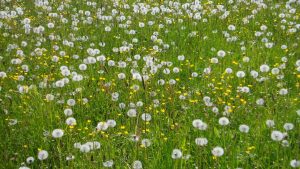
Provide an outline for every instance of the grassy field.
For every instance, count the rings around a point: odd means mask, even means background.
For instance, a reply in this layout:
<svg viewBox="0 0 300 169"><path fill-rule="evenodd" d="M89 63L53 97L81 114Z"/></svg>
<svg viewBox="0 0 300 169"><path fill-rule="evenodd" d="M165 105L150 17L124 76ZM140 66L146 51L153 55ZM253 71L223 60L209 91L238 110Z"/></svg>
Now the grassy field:
<svg viewBox="0 0 300 169"><path fill-rule="evenodd" d="M174 0L101 0L97 1L81 0L0 0L0 169L34 169L38 168L87 169L113 168L118 169L204 169L208 168L223 169L283 169L300 167L300 104L299 100L300 70L300 2L296 0L283 1L267 0L194 0Z"/></svg>

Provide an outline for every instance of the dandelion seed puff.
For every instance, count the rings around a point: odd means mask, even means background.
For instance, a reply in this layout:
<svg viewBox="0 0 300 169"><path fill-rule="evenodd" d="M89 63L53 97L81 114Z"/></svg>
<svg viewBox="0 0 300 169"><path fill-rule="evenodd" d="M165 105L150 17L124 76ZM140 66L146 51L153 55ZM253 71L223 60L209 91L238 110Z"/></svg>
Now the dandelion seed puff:
<svg viewBox="0 0 300 169"><path fill-rule="evenodd" d="M31 169L29 167L23 166L21 167L18 168L20 169Z"/></svg>
<svg viewBox="0 0 300 169"><path fill-rule="evenodd" d="M131 117L136 117L137 116L137 112L136 109L129 109L127 113L128 116Z"/></svg>
<svg viewBox="0 0 300 169"><path fill-rule="evenodd" d="M277 141L281 141L284 137L283 133L279 131L272 131L271 136L272 140Z"/></svg>
<svg viewBox="0 0 300 169"><path fill-rule="evenodd" d="M141 142L141 144L145 147L149 147L151 145L151 141L148 139L143 139Z"/></svg>
<svg viewBox="0 0 300 169"><path fill-rule="evenodd" d="M237 77L240 78L244 78L245 76L245 72L243 71L238 71L236 74Z"/></svg>
<svg viewBox="0 0 300 169"><path fill-rule="evenodd" d="M280 89L279 91L279 95L287 95L288 94L288 90L283 88L284 89Z"/></svg>
<svg viewBox="0 0 300 169"><path fill-rule="evenodd" d="M211 58L210 61L211 63L216 64L218 63L218 59L216 58Z"/></svg>
<svg viewBox="0 0 300 169"><path fill-rule="evenodd" d="M108 125L106 122L99 122L97 125L96 129L102 131L103 131L107 130L109 126Z"/></svg>
<svg viewBox="0 0 300 169"><path fill-rule="evenodd" d="M284 147L289 147L289 142L286 140L282 140L281 146L282 145Z"/></svg>
<svg viewBox="0 0 300 169"><path fill-rule="evenodd" d="M7 75L5 72L0 72L0 78L4 78L8 76Z"/></svg>
<svg viewBox="0 0 300 169"><path fill-rule="evenodd" d="M71 155L70 155L65 158L67 159L65 160L70 161L75 159L75 156Z"/></svg>
<svg viewBox="0 0 300 169"><path fill-rule="evenodd" d="M221 117L218 122L219 122L220 125L225 126L229 124L230 123L228 119L229 118L224 117Z"/></svg>
<svg viewBox="0 0 300 169"><path fill-rule="evenodd" d="M48 153L46 150L42 150L38 152L38 158L39 160L43 160L47 159L49 154Z"/></svg>
<svg viewBox="0 0 300 169"><path fill-rule="evenodd" d="M275 126L275 122L272 120L266 120L266 125L269 127L274 127Z"/></svg>
<svg viewBox="0 0 300 169"><path fill-rule="evenodd" d="M265 102L264 99L261 98L256 100L256 104L261 106L264 105Z"/></svg>
<svg viewBox="0 0 300 169"><path fill-rule="evenodd" d="M70 126L76 125L76 119L72 117L70 117L66 119L66 124Z"/></svg>
<svg viewBox="0 0 300 169"><path fill-rule="evenodd" d="M194 119L192 123L193 127L198 128L200 127L203 122L201 122L203 121L199 119L195 119L195 121Z"/></svg>
<svg viewBox="0 0 300 169"><path fill-rule="evenodd" d="M228 28L228 30L232 31L236 30L236 27L233 25L229 25Z"/></svg>
<svg viewBox="0 0 300 169"><path fill-rule="evenodd" d="M80 149L81 145L81 143L77 142L78 143L74 143L73 147L74 145L74 148Z"/></svg>
<svg viewBox="0 0 300 169"><path fill-rule="evenodd" d="M201 146L205 146L209 143L208 142L207 138L196 138L195 141L196 145Z"/></svg>
<svg viewBox="0 0 300 169"><path fill-rule="evenodd" d="M55 82L56 87L64 87L65 84L63 80L60 80Z"/></svg>
<svg viewBox="0 0 300 169"><path fill-rule="evenodd" d="M87 65L85 64L80 64L79 67L80 71L81 69L82 71L87 69Z"/></svg>
<svg viewBox="0 0 300 169"><path fill-rule="evenodd" d="M223 155L224 153L224 149L220 147L215 147L214 149L213 147L212 153L214 156L219 157Z"/></svg>
<svg viewBox="0 0 300 169"><path fill-rule="evenodd" d="M56 129L52 131L52 137L57 138L61 138L64 134L63 130L61 129Z"/></svg>
<svg viewBox="0 0 300 169"><path fill-rule="evenodd" d="M249 132L249 126L248 126L244 124L240 125L239 128L240 132L247 133Z"/></svg>
<svg viewBox="0 0 300 169"><path fill-rule="evenodd" d="M89 145L91 150L100 149L101 147L101 143L96 141L92 141L94 142L88 142L87 145Z"/></svg>
<svg viewBox="0 0 300 169"><path fill-rule="evenodd" d="M264 64L260 66L260 71L263 72L267 72L271 69L270 68L268 65Z"/></svg>
<svg viewBox="0 0 300 169"><path fill-rule="evenodd" d="M185 58L185 56L183 55L179 55L178 58L179 61L183 61Z"/></svg>
<svg viewBox="0 0 300 169"><path fill-rule="evenodd" d="M80 151L84 153L87 153L91 151L89 150L91 150L89 145L83 144L85 145L81 145L80 147Z"/></svg>
<svg viewBox="0 0 300 169"><path fill-rule="evenodd" d="M275 75L279 74L280 70L281 69L275 68L274 67L271 71L272 74Z"/></svg>
<svg viewBox="0 0 300 169"><path fill-rule="evenodd" d="M76 103L77 102L73 99L69 99L68 98L67 103L69 106L74 106Z"/></svg>
<svg viewBox="0 0 300 169"><path fill-rule="evenodd" d="M146 113L143 113L141 116L142 120L145 121L151 121L152 118L150 114Z"/></svg>
<svg viewBox="0 0 300 169"><path fill-rule="evenodd" d="M182 153L181 150L177 149L174 149L172 152L171 158L172 157L174 159L180 159L182 157Z"/></svg>
<svg viewBox="0 0 300 169"><path fill-rule="evenodd" d="M110 160L103 162L103 166L109 168L111 168L112 167L114 163L113 160Z"/></svg>
<svg viewBox="0 0 300 169"><path fill-rule="evenodd" d="M250 72L250 73L253 78L257 78L258 76L258 72L253 70Z"/></svg>
<svg viewBox="0 0 300 169"><path fill-rule="evenodd" d="M132 165L133 169L142 169L143 167L142 166L142 162L138 160L137 160L135 161L134 161Z"/></svg>
<svg viewBox="0 0 300 169"><path fill-rule="evenodd" d="M176 67L174 67L173 70L174 73L179 73L180 69Z"/></svg>
<svg viewBox="0 0 300 169"><path fill-rule="evenodd" d="M297 115L300 116L300 109L296 111Z"/></svg>
<svg viewBox="0 0 300 169"><path fill-rule="evenodd" d="M26 160L26 161L28 164L32 164L34 161L34 157L28 157Z"/></svg>
<svg viewBox="0 0 300 169"><path fill-rule="evenodd" d="M248 57L243 57L243 62L247 62L246 63L250 61L250 58Z"/></svg>
<svg viewBox="0 0 300 169"><path fill-rule="evenodd" d="M114 120L107 120L107 122L106 122L108 126L108 127L112 127L112 128L116 126L116 121Z"/></svg>
<svg viewBox="0 0 300 169"><path fill-rule="evenodd" d="M225 71L227 74L230 74L234 71L230 68L226 68Z"/></svg>
<svg viewBox="0 0 300 169"><path fill-rule="evenodd" d="M71 116L73 113L72 109L67 108L67 109L64 110L65 117L66 116Z"/></svg>
<svg viewBox="0 0 300 169"><path fill-rule="evenodd" d="M294 168L300 167L300 160L297 160L295 159L290 161L290 166Z"/></svg>
<svg viewBox="0 0 300 169"><path fill-rule="evenodd" d="M287 131L292 130L294 127L295 126L291 123L285 123L284 125L284 129Z"/></svg>
<svg viewBox="0 0 300 169"><path fill-rule="evenodd" d="M217 52L217 56L222 58L226 56L226 52L222 50L220 50Z"/></svg>

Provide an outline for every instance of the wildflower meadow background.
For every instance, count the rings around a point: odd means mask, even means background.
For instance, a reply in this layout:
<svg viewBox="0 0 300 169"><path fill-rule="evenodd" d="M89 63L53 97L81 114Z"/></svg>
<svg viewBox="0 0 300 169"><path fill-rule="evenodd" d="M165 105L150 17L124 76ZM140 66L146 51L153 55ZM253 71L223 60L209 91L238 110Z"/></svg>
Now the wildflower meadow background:
<svg viewBox="0 0 300 169"><path fill-rule="evenodd" d="M300 168L300 105L299 101L300 69L300 0L132 0L0 0L0 169L34 169L38 168L87 169L113 168L118 169L204 169L208 168L223 169L274 169Z"/></svg>

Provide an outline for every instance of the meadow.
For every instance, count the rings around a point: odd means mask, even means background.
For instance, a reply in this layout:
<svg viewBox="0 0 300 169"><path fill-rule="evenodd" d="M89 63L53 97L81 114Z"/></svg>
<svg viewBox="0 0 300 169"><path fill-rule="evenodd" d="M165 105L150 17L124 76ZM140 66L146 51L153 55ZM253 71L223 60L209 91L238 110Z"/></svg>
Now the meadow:
<svg viewBox="0 0 300 169"><path fill-rule="evenodd" d="M300 168L300 45L300 0L292 0L143 0L0 0L0 169L38 169L100 169L104 168L125 169L283 169Z"/></svg>

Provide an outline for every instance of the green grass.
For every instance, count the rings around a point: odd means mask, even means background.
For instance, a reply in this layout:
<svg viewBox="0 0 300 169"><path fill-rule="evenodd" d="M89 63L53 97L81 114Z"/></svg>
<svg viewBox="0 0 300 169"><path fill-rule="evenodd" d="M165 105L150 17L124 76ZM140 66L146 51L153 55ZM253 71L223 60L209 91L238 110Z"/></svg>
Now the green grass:
<svg viewBox="0 0 300 169"><path fill-rule="evenodd" d="M52 8L51 12L35 5L33 1L12 0L8 2L2 0L0 4L0 72L6 72L6 77L0 77L0 162L0 168L10 169L25 166L32 168L104 168L103 162L113 160L113 168L132 168L133 161L140 160L144 169L237 168L291 168L291 160L299 160L299 134L300 128L299 119L299 59L300 51L299 42L300 6L295 2L290 3L290 10L286 6L287 2L268 0L264 2L265 8L260 7L262 3L245 2L201 1L202 10L186 10L181 6L192 1L180 1L178 8L169 1L145 1L146 8L162 7L169 8L171 12L162 12L152 15L150 10L147 14L135 13L132 6L140 3L130 0L115 3L107 0L96 2L96 7L88 6L86 1L74 1L50 0L47 6ZM59 69L63 66L67 66L69 70L83 76L83 80L78 82L71 80L75 75L65 76L71 81L62 88L54 87L55 82L64 78ZM84 143L96 140L101 143L101 148L85 153L74 147L74 143ZM88 57L96 57L104 54L106 61L87 65L87 70L80 70L79 65L84 63ZM110 119L116 120L116 126L103 131L96 131L97 124ZM77 125L67 126L64 111L68 108L72 109ZM143 101L142 107L136 107L137 117L129 117L127 113L131 104ZM2 13L16 11L17 6L23 9L23 14L12 18L4 18ZM280 141L273 141L270 134L276 130L289 134ZM199 130L192 125L194 119L200 119L208 125L207 130ZM219 10L214 15L217 5L222 5L230 13L226 19L219 19L224 12ZM25 18L30 18L31 33L26 35L22 23ZM132 69L144 75L148 75L150 79L133 80ZM208 144L202 147L195 144L195 140L198 136L207 138ZM220 157L213 156L212 149L218 146L224 148L224 154ZM51 134L54 129L62 129L65 134L60 138L53 138ZM173 149L181 149L184 158L172 159ZM40 150L46 150L49 154L48 158L42 161L37 158ZM218 121L226 115L231 124L222 127ZM143 58L148 56L157 70L151 73L151 68ZM201 12L201 20L189 17L188 12ZM250 129L248 133L239 132L240 124L247 124ZM93 56L88 55L88 48L99 49L100 53ZM33 27L43 26L45 30L40 34L33 33ZM146 123L140 116L146 112L153 118ZM146 138L151 140L151 144L148 148L143 147L141 141ZM267 72L261 72L259 67L265 63L271 69ZM238 87L249 87L250 93L237 92ZM125 47L130 49L124 52L114 52L113 48ZM287 123L292 123L294 128L286 132L283 126ZM210 97L212 106L207 106L203 100L205 96ZM274 120L275 126L269 128L266 124L267 119ZM263 38L274 44L272 48L266 48ZM236 76L237 71L244 71L246 75L243 79ZM226 56L222 58L216 55L219 50L226 51ZM89 11L92 23L88 25L85 11ZM44 50L41 55L31 56L38 48ZM111 16L112 20L101 20L98 15ZM74 99L76 103L73 107L67 104L67 99ZM22 59L22 64L11 64L12 59ZM31 156L36 160L31 164L26 163L26 159ZM114 92L120 94L117 101L111 100ZM45 98L48 93L54 95L54 100L50 101ZM252 69L259 73L257 79L251 76ZM117 67L121 60L128 65L124 68ZM259 105L255 102L260 98L264 98L264 105ZM123 80L118 78L118 73L124 73L127 77ZM273 68L280 68L278 76L272 73ZM287 89L288 93L284 95L279 94L280 89ZM204 74L204 68L211 68L211 74ZM235 25L236 31L228 30L228 25ZM58 62L52 62L53 55L60 57ZM58 13L58 18L50 17L48 13ZM114 60L116 66L109 66L108 60ZM18 86L23 86L28 92L20 92ZM288 140L289 146L282 146L282 140ZM218 64L211 63L211 58L218 58ZM140 139L136 142L131 140L133 134ZM185 55L184 61L177 60L179 55ZM233 72L229 74L225 72L225 68L231 68ZM225 34L237 39L230 42ZM151 36L157 33L157 40L152 41ZM54 23L54 28L48 28L47 23ZM124 110L119 107L120 103L126 103ZM157 83L162 79L166 82L163 86ZM170 74L163 73L165 68L171 70ZM65 45L65 42L72 42L74 47ZM75 156L73 160L65 160L70 155ZM257 31L263 32L261 36L254 36ZM110 32L104 31L107 26L112 27ZM17 55L18 50L23 51L24 56ZM141 60L135 60L135 55L141 55ZM172 72L175 67L180 69L179 73ZM168 84L171 79L176 81L175 85ZM146 23L144 28L139 27L140 22ZM28 66L29 72L23 70L24 65ZM40 88L41 82L46 83L46 87ZM155 52L153 46L158 46L160 50ZM127 34L131 30L135 30L136 34ZM124 21L119 20L120 16L126 16ZM268 26L266 30L261 30L262 25ZM67 23L62 23L62 18L68 19ZM198 73L198 77L192 77L193 72ZM125 4L129 5L131 9L124 9ZM219 112L213 112L213 107L218 108ZM148 25L149 20L154 22L153 26ZM78 55L80 59L74 59L72 55ZM57 36L51 41L49 35ZM22 46L22 41L27 42L27 46ZM285 18L280 18L279 14L285 14ZM104 42L106 46L100 46L99 42ZM16 124L10 125L13 120L17 120ZM250 17L247 23L244 23L246 17ZM136 84L140 90L133 90ZM245 57L250 58L249 62L245 62ZM17 80L22 75L25 80ZM57 9L64 5L63 11ZM282 45L286 45L287 49L282 49ZM134 38L138 39L137 43L133 42ZM117 11L114 16L111 11ZM164 50L164 45L170 46ZM194 32L196 36L189 36ZM60 55L63 50L65 56ZM168 67L165 62L171 63ZM185 159L188 154L191 158ZM265 81L259 80L266 77Z"/></svg>

